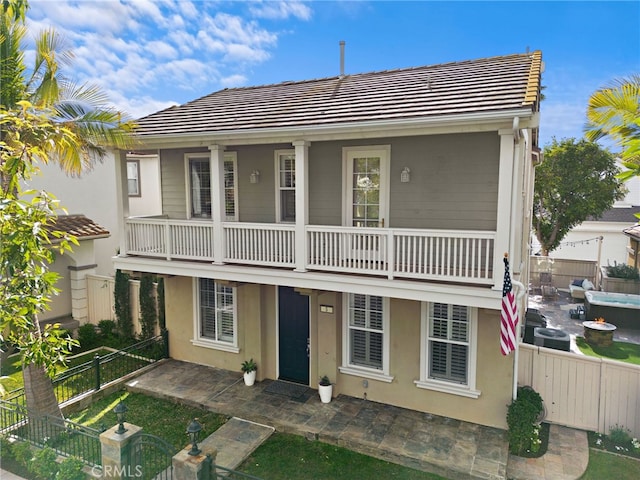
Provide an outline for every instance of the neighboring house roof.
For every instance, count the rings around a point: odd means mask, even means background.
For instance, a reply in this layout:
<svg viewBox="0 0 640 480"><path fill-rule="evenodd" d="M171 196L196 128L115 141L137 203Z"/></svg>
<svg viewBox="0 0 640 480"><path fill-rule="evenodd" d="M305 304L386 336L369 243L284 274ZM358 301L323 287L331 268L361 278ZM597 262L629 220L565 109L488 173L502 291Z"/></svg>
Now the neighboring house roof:
<svg viewBox="0 0 640 480"><path fill-rule="evenodd" d="M65 232L76 237L78 241L101 238L105 238L110 236L110 232L100 225L83 215L59 215L51 228L51 229Z"/></svg>
<svg viewBox="0 0 640 480"><path fill-rule="evenodd" d="M629 228L623 230L623 233L637 241L640 241L640 224L637 224Z"/></svg>
<svg viewBox="0 0 640 480"><path fill-rule="evenodd" d="M317 128L365 122L408 122L421 119L472 115L497 116L501 113L530 115L538 111L540 80L542 66L541 51L437 65L331 77L313 80L282 83L262 86L224 89L179 106L174 106L138 120L138 136L145 137L253 132L276 130L298 127Z"/></svg>
<svg viewBox="0 0 640 480"><path fill-rule="evenodd" d="M604 212L601 216L597 218L593 217L589 217L587 221L610 222L632 223L637 220L636 214L640 213L640 206L634 206L630 207L613 208Z"/></svg>

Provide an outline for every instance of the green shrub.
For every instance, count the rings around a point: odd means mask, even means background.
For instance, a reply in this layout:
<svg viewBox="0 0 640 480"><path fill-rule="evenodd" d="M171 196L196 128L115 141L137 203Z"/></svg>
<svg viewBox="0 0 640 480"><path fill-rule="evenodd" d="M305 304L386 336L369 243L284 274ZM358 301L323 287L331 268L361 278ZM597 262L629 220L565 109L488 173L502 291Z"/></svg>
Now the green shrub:
<svg viewBox="0 0 640 480"><path fill-rule="evenodd" d="M627 447L631 445L631 438L630 431L623 427L616 424L616 425L610 428L609 439L614 445L622 447Z"/></svg>
<svg viewBox="0 0 640 480"><path fill-rule="evenodd" d="M59 468L54 480L85 480L86 476L82 470L84 465L81 459L74 457L68 457L59 464Z"/></svg>
<svg viewBox="0 0 640 480"><path fill-rule="evenodd" d="M157 316L156 301L154 293L154 277L150 275L143 275L140 282L139 298L141 314L140 322L142 331L141 334L142 339L147 339L153 337L155 332L155 328L157 321Z"/></svg>
<svg viewBox="0 0 640 480"><path fill-rule="evenodd" d="M117 325L115 321L107 319L98 321L98 326L100 333L102 337L112 337L116 335L116 331Z"/></svg>
<svg viewBox="0 0 640 480"><path fill-rule="evenodd" d="M26 467L29 465L33 457L33 453L30 446L29 442L17 442L12 444L11 451L16 461Z"/></svg>
<svg viewBox="0 0 640 480"><path fill-rule="evenodd" d="M14 446L12 444L3 434L0 438L0 451L2 455L2 458L7 460L10 459L15 459L15 454L12 447Z"/></svg>
<svg viewBox="0 0 640 480"><path fill-rule="evenodd" d="M38 477L38 478L47 479L55 478L56 473L58 470L58 465L56 461L57 455L55 451L49 447L45 447L35 453L33 459L28 466L28 469Z"/></svg>
<svg viewBox="0 0 640 480"><path fill-rule="evenodd" d="M508 406L507 421L508 425L509 445L510 452L516 455L522 455L528 452L533 453L537 452L540 445L538 420L544 410L543 401L540 395L536 391L529 387L519 387L517 391L517 398Z"/></svg>
<svg viewBox="0 0 640 480"><path fill-rule="evenodd" d="M100 346L100 339L97 331L94 325L90 323L86 323L78 328L78 340L80 344L81 349L84 351L90 350L99 346Z"/></svg>
<svg viewBox="0 0 640 480"><path fill-rule="evenodd" d="M626 264L618 264L616 263L612 266L607 266L606 270L608 277L635 280L640 279L640 272L638 269Z"/></svg>
<svg viewBox="0 0 640 480"><path fill-rule="evenodd" d="M120 270L116 270L114 292L115 310L118 328L122 336L126 338L134 338L133 321L131 314L130 287L129 284L129 275Z"/></svg>

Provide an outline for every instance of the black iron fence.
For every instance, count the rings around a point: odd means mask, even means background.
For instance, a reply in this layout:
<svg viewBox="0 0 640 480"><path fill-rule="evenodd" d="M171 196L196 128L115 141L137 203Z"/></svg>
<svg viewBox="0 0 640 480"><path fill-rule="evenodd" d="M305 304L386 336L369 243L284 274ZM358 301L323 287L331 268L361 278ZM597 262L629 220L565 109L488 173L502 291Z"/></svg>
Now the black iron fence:
<svg viewBox="0 0 640 480"><path fill-rule="evenodd" d="M11 405L3 401L0 405L3 419L11 419L11 426L10 433L12 437L42 448L47 447L51 448L59 455L79 457L88 466L101 466L101 447L99 435L103 431L75 423L69 420L45 415L38 417L29 417L25 406L15 404Z"/></svg>
<svg viewBox="0 0 640 480"><path fill-rule="evenodd" d="M167 332L161 335L139 342L123 349L102 356L96 355L92 361L70 368L53 379L54 390L59 403L63 403L88 392L100 390L102 386L136 371L161 359L167 357Z"/></svg>
<svg viewBox="0 0 640 480"><path fill-rule="evenodd" d="M61 404L87 393L98 391L105 385L123 377L168 356L168 333L163 334L137 343L126 348L102 356L96 355L93 360L73 367L58 375L52 381L57 400ZM11 432L26 420L22 417L21 408L26 408L26 400L24 390L19 388L0 400L0 433Z"/></svg>

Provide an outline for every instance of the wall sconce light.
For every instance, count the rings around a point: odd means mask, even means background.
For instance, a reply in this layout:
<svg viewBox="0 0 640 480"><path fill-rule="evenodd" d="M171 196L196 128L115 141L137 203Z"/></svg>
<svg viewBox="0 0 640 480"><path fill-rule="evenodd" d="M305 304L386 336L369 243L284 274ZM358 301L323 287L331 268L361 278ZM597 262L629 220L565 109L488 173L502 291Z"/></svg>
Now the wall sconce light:
<svg viewBox="0 0 640 480"><path fill-rule="evenodd" d="M251 174L250 175L250 182L251 184L255 184L259 183L260 174L259 170L253 170Z"/></svg>
<svg viewBox="0 0 640 480"><path fill-rule="evenodd" d="M201 454L201 449L198 448L197 442L199 434L202 429L202 426L195 417L187 428L187 433L189 436L191 443L191 448L188 453L188 455L195 456Z"/></svg>
<svg viewBox="0 0 640 480"><path fill-rule="evenodd" d="M121 400L114 409L113 412L117 415L118 429L114 432L120 435L128 431L124 427L125 415L128 409L124 403Z"/></svg>
<svg viewBox="0 0 640 480"><path fill-rule="evenodd" d="M410 170L408 167L404 167L404 168L401 172L401 182L404 183L408 183L410 180Z"/></svg>

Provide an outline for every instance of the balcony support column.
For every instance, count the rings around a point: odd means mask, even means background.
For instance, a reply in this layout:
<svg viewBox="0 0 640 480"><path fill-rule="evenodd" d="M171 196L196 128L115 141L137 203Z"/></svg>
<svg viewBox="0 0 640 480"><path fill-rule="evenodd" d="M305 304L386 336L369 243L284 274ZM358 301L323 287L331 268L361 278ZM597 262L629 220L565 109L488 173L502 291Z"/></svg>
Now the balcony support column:
<svg viewBox="0 0 640 480"><path fill-rule="evenodd" d="M127 257L127 226L126 219L130 216L128 189L127 168L127 162L126 151L116 149L113 153L115 162L116 174L117 207L118 213L119 256L123 257Z"/></svg>
<svg viewBox="0 0 640 480"><path fill-rule="evenodd" d="M224 146L216 145L209 145L210 154L211 202L212 200L211 212L213 227L213 236L212 234L214 264L220 265L224 263L225 249L225 244L223 222L225 218L224 187Z"/></svg>
<svg viewBox="0 0 640 480"><path fill-rule="evenodd" d="M512 253L513 244L511 236L511 221L513 210L512 197L514 165L515 143L514 131L510 129L499 130L500 140L500 151L498 197L497 202L497 215L496 236L494 248L493 269L494 284L493 288L497 290L502 290L503 276L504 272L503 257L504 253Z"/></svg>
<svg viewBox="0 0 640 480"><path fill-rule="evenodd" d="M308 189L309 184L308 179L308 152L310 143L301 140L292 142L295 149L295 177L296 175L295 196L296 219L295 228L295 262L296 266L295 271L302 272L306 271L306 264L308 256L308 244L306 236L306 227L308 224L309 200Z"/></svg>

